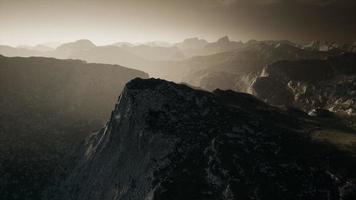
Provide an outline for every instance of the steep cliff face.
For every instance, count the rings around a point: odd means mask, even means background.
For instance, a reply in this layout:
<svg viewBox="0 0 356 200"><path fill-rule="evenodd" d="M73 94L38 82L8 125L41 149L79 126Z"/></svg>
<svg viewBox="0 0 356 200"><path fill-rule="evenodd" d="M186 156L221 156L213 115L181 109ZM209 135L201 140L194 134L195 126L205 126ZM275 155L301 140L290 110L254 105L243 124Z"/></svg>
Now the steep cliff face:
<svg viewBox="0 0 356 200"><path fill-rule="evenodd" d="M108 200L149 199L153 200L180 199L302 199L339 199L340 195L347 195L353 192L340 192L354 175L347 168L355 166L351 164L342 168L342 173L329 163L337 152L333 148L310 141L306 132L301 126L305 122L296 116L304 114L291 115L268 105L247 94L218 90L212 93L192 89L188 87L161 80L149 79L150 80L134 79L128 83L123 91L107 125L101 130L87 139L81 151L81 158L78 165L64 184L58 199L93 200Z"/></svg>
<svg viewBox="0 0 356 200"><path fill-rule="evenodd" d="M286 105L299 107L306 111L315 108L322 108L340 112L345 112L351 114L355 114L356 110L356 54L346 53L341 55L329 58L325 60L310 60L288 61L282 61L271 64L264 69L264 75L256 79L252 87L252 92L260 98L265 100L269 103L276 105Z"/></svg>

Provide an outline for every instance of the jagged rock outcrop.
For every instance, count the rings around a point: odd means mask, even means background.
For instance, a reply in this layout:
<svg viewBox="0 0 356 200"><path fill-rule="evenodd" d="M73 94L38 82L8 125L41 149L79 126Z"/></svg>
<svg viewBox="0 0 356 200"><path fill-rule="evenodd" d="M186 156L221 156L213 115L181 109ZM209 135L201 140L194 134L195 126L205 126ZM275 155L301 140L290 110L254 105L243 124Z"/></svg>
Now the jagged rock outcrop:
<svg viewBox="0 0 356 200"><path fill-rule="evenodd" d="M264 75L256 79L252 87L253 94L273 105L282 105L295 106L309 112L312 108L321 108L328 109L332 111L343 112L351 114L355 114L356 110L356 54L350 53L345 53L341 55L332 57L325 60L310 60L288 61L279 61L267 66L264 70Z"/></svg>
<svg viewBox="0 0 356 200"><path fill-rule="evenodd" d="M122 93L109 121L104 128L87 139L81 151L81 158L78 165L63 186L58 199L87 200L126 200L130 199L141 200L160 200L203 199L207 200L256 199L301 199L338 200L341 196L350 195L354 190L349 188L351 178L356 175L339 171L350 172L354 164L350 164L338 168L334 158L342 159L334 149L309 140L306 131L301 127L304 122L298 118L266 104L247 94L218 90L211 93L192 89L186 86L155 79L136 79L129 82Z"/></svg>
<svg viewBox="0 0 356 200"><path fill-rule="evenodd" d="M352 42L354 43L347 43L342 45L341 48L343 50L347 52L351 52L356 53L356 42Z"/></svg>
<svg viewBox="0 0 356 200"><path fill-rule="evenodd" d="M329 41L323 41L315 40L304 46L304 48L309 50L324 51L330 51L335 50L339 48L339 45L337 43Z"/></svg>
<svg viewBox="0 0 356 200"><path fill-rule="evenodd" d="M347 52L356 53L356 42L350 43L338 44L334 42L328 41L323 41L315 40L308 44L303 47L304 49L309 50L317 51L321 51L328 52L326 51L343 52Z"/></svg>

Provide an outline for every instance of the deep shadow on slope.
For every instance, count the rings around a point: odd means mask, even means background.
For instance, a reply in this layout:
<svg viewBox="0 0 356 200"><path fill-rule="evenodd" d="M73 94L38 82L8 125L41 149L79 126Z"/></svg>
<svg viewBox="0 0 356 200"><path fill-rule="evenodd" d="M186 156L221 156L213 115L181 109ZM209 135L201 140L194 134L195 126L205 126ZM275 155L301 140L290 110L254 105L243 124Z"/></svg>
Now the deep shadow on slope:
<svg viewBox="0 0 356 200"><path fill-rule="evenodd" d="M113 105L126 82L135 77L148 77L145 73L115 65L91 64L76 60L63 60L36 57L26 58L15 57L11 58L0 56L0 178L0 197L5 200L16 199L40 199L42 191L48 186L56 183L57 179L61 179L73 163L72 152L74 147L80 143L89 133L102 127L109 116Z"/></svg>

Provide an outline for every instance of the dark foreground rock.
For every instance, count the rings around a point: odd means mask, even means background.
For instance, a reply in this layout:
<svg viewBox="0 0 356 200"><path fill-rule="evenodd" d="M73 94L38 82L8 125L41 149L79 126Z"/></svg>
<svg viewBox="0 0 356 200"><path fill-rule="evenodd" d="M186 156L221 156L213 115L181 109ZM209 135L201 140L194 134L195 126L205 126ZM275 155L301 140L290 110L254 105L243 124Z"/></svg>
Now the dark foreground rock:
<svg viewBox="0 0 356 200"><path fill-rule="evenodd" d="M211 93L192 89L186 86L160 80L150 79L134 79L127 84L105 128L88 138L81 151L82 155L76 168L57 194L57 199L90 200L129 200L161 200L202 199L206 200L255 199L263 199L338 200L344 197L354 198L355 190L353 186L355 161L345 153L338 150L332 146L313 141L309 138L308 132L311 125L306 122L307 115L300 112L289 113L270 106L247 94L218 90Z"/></svg>

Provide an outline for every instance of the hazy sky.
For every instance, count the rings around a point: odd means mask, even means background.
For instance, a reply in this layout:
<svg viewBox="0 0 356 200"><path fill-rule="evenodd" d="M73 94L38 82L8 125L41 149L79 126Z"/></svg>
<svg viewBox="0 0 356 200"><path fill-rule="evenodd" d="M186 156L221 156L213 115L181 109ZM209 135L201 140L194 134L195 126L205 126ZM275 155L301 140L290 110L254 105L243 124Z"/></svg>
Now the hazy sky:
<svg viewBox="0 0 356 200"><path fill-rule="evenodd" d="M140 42L155 40L175 42L188 37L202 37L212 41L220 37L226 35L235 40L264 39L286 39L301 42L317 39L338 41L342 42L349 41L356 41L356 0L125 0L23 0L0 0L0 43L12 45L44 43L54 41L66 42L84 38L90 39L97 44L106 44L119 41Z"/></svg>

